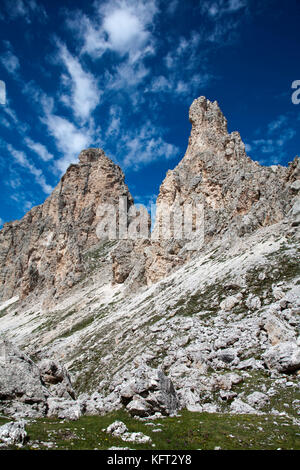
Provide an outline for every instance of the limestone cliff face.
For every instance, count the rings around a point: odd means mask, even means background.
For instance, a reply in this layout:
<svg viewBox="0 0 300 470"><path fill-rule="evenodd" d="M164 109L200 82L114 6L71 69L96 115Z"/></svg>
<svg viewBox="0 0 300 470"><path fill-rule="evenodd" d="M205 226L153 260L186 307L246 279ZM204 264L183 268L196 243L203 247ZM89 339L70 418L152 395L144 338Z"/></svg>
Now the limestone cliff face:
<svg viewBox="0 0 300 470"><path fill-rule="evenodd" d="M229 225L241 235L258 227L273 224L282 219L290 210L293 193L290 184L299 177L299 158L289 168L280 166L264 167L250 159L245 152L245 147L238 132L228 133L227 128L227 122L216 102L212 102L201 96L191 106L189 115L192 129L188 147L185 156L175 169L169 172L161 186L157 202L158 208L163 202L171 206L176 202L182 204L198 198L205 206L206 235L215 235L229 228Z"/></svg>
<svg viewBox="0 0 300 470"><path fill-rule="evenodd" d="M188 240L176 239L170 235L166 240L161 237L163 228L159 216L164 205L170 213L182 205L196 201L204 206L204 224L205 246L222 237L234 239L287 218L289 225L300 226L300 206L299 195L300 161L298 157L287 167L277 166L263 167L246 156L245 147L238 132L228 133L226 120L217 103L200 96L191 106L189 116L192 126L188 147L184 157L174 170L169 171L161 187L157 202L157 217L153 233L155 240L120 240L110 252L109 266L111 277L103 282L126 283L132 292L140 286L158 281L197 254L202 248L200 241L188 249ZM0 301L19 295L24 299L32 292L47 291L50 297L56 296L65 291L87 275L83 255L88 250L99 243L96 232L98 221L97 208L100 203L110 203L118 206L120 196L126 197L128 210L134 202L125 184L123 172L99 149L87 149L79 155L79 164L70 166L58 185L45 203L32 209L21 221L5 224L0 234Z"/></svg>
<svg viewBox="0 0 300 470"><path fill-rule="evenodd" d="M230 237L240 237L257 229L280 221L288 215L296 201L297 186L296 182L300 176L300 159L296 158L288 167L277 166L265 167L254 161L246 155L245 147L238 132L228 133L226 119L216 102L211 102L204 97L200 97L193 102L190 108L189 117L192 127L191 134L186 154L174 170L169 171L161 186L157 200L156 223L153 231L159 240L163 233L160 215L168 206L170 211L185 204L195 201L204 205L204 231L206 244L225 233ZM175 266L183 263L187 255L183 250L184 243L169 240L153 244L151 257L147 261L146 275L148 284L162 278Z"/></svg>
<svg viewBox="0 0 300 470"><path fill-rule="evenodd" d="M49 290L54 295L73 285L83 276L83 252L99 242L96 233L96 226L98 222L97 207L101 203L119 204L119 196L127 197L129 207L133 204L133 200L124 181L124 175L120 168L107 158L101 149L89 149L82 152L79 157L79 163L70 166L53 192L42 205L35 207L26 214L22 220L5 224L0 233L0 261L1 265L0 280L0 299L5 300L15 295L19 295L23 298L36 289L42 289Z"/></svg>

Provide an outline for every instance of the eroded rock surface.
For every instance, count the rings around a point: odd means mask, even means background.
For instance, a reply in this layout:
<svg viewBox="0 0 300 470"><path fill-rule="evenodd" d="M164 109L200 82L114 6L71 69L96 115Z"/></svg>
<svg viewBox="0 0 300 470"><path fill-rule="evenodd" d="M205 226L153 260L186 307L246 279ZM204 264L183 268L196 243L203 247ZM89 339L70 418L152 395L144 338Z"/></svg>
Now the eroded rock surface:
<svg viewBox="0 0 300 470"><path fill-rule="evenodd" d="M79 163L70 165L65 174L53 192L42 205L33 208L19 221L4 224L3 228L0 232L0 298L5 300L18 294L24 299L33 291L45 294L52 298L68 289L84 277L85 270L84 261L84 254L89 248L99 245L99 240L96 233L96 228L100 218L97 214L98 204L107 203L118 206L120 197L125 197L128 203L128 208L132 205L133 201L124 180L124 175L121 169L108 158L101 149L89 149L81 152L79 156Z"/></svg>
<svg viewBox="0 0 300 470"><path fill-rule="evenodd" d="M153 229L157 239L106 241L99 241L96 232L98 202L118 204L120 194L133 204L122 173L98 148L82 152L79 164L71 166L53 193L42 206L33 209L20 221L5 225L0 234L1 281L0 330L10 339L0 344L0 410L13 417L55 416L64 419L77 419L84 414L103 414L124 407L134 416L144 419L155 414L169 415L182 408L200 412L263 413L285 416L297 421L299 394L299 316L300 312L299 269L299 197L300 159L296 159L286 168L279 166L263 167L249 158L238 133L228 134L226 120L218 106L202 97L193 103L190 112L192 131L186 155L173 171L168 172L158 198L158 214L165 202L171 211L185 203L200 201L204 207L205 220L204 243L201 233L196 233L193 240L160 239L160 218Z"/></svg>

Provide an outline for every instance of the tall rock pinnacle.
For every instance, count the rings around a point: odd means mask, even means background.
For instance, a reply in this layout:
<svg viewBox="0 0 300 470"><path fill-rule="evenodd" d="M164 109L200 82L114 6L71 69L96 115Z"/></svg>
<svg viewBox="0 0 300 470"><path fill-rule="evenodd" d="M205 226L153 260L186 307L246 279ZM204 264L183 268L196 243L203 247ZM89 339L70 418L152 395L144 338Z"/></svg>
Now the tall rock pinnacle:
<svg viewBox="0 0 300 470"><path fill-rule="evenodd" d="M168 171L157 198L156 220L153 232L158 239L163 231L160 214L167 210L176 212L176 208L193 202L202 203L204 210L204 224L205 244L225 234L229 237L236 238L252 232L258 228L276 223L284 219L290 211L296 195L293 188L296 179L300 178L300 161L298 157L287 167L279 166L265 167L254 161L246 155L245 146L238 132L228 133L226 119L216 102L211 102L203 96L193 101L190 108L189 117L192 127L186 154L174 170ZM148 282L154 282L165 276L172 269L184 261L187 255L181 243L161 241L152 252L152 262L148 262L147 276Z"/></svg>
<svg viewBox="0 0 300 470"><path fill-rule="evenodd" d="M216 102L212 102L201 96L191 106L189 115L192 125L192 129L187 150L184 157L174 170L169 171L161 187L157 202L158 206L163 203L171 205L177 202L181 204L193 200L196 196L205 206L206 234L212 236L230 228L240 234L251 231L260 226L269 225L282 219L287 213L291 207L292 192L288 181L292 182L296 177L293 173L294 169L300 163L296 161L288 168L280 166L264 167L253 161L246 155L245 147L238 132L227 133L227 122Z"/></svg>

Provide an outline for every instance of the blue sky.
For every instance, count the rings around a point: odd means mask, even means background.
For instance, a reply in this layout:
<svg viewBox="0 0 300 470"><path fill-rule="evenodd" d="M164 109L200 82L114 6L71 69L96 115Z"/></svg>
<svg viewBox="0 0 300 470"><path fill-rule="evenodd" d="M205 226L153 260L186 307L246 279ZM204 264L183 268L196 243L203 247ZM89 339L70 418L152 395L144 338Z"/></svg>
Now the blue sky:
<svg viewBox="0 0 300 470"><path fill-rule="evenodd" d="M6 85L6 105L0 105L0 224L20 218L33 206L42 203L55 186L70 163L75 162L80 151L88 147L100 147L125 171L127 184L136 201L146 203L154 201L167 170L174 168L184 155L191 127L188 118L188 109L193 100L202 95L218 101L228 121L230 131L238 130L247 146L248 154L255 160L267 165L278 164L285 165L299 153L300 106L292 103L292 83L300 78L300 0L168 0L90 0L0 0L0 78Z"/></svg>

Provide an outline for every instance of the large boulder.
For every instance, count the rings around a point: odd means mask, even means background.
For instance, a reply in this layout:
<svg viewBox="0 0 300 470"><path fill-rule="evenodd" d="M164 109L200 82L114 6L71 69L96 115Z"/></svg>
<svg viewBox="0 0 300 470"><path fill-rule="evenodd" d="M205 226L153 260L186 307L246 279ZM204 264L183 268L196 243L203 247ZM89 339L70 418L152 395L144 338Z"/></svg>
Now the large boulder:
<svg viewBox="0 0 300 470"><path fill-rule="evenodd" d="M51 393L51 394L56 396L60 398L73 399L75 398L75 394L74 390L72 386L70 377L66 369L63 365L56 361L48 359L43 359L38 365L39 370L43 381Z"/></svg>
<svg viewBox="0 0 300 470"><path fill-rule="evenodd" d="M275 315L268 313L262 322L263 329L266 331L270 342L274 346L281 342L291 341L295 340L295 333L291 327L290 327L282 321L278 319Z"/></svg>
<svg viewBox="0 0 300 470"><path fill-rule="evenodd" d="M258 412L251 406L242 401L240 398L235 398L233 402L231 404L230 409L231 413L236 414L257 414Z"/></svg>
<svg viewBox="0 0 300 470"><path fill-rule="evenodd" d="M284 373L294 372L300 368L300 348L296 342L292 341L285 341L287 342L282 342L272 347L265 352L262 357L265 363L269 369Z"/></svg>
<svg viewBox="0 0 300 470"><path fill-rule="evenodd" d="M25 429L25 421L20 421L18 422L10 422L0 427L0 442L1 442L7 445L21 444L25 444L24 443L27 437L27 433Z"/></svg>
<svg viewBox="0 0 300 470"><path fill-rule="evenodd" d="M57 417L61 419L66 419L72 421L74 421L80 418L82 414L80 403L76 401L72 400L67 400L63 398L52 397L48 399L47 403L48 407L48 417Z"/></svg>
<svg viewBox="0 0 300 470"><path fill-rule="evenodd" d="M19 350L18 348L8 341L3 338L0 342L1 357L0 358L0 400L17 400L29 404L40 403L46 401L49 393L42 381L39 369L28 356Z"/></svg>
<svg viewBox="0 0 300 470"><path fill-rule="evenodd" d="M42 361L38 366L26 355L10 342L3 338L0 342L0 410L7 415L17 418L24 417L40 417L47 414L74 419L74 416L78 416L78 410L74 404L74 391L68 374L64 366L55 361L49 360Z"/></svg>
<svg viewBox="0 0 300 470"><path fill-rule="evenodd" d="M160 369L153 369L145 365L141 365L132 372L129 379L120 386L119 393L121 401L132 415L145 416L153 415L155 412L159 412L165 415L174 414L179 407L179 401L172 382Z"/></svg>
<svg viewBox="0 0 300 470"><path fill-rule="evenodd" d="M110 434L111 434L115 437L121 438L123 441L127 442L131 442L141 444L147 444L152 442L151 437L147 436L140 432L131 432L133 433L128 432L128 429L126 425L121 421L116 421L110 425L105 431Z"/></svg>

